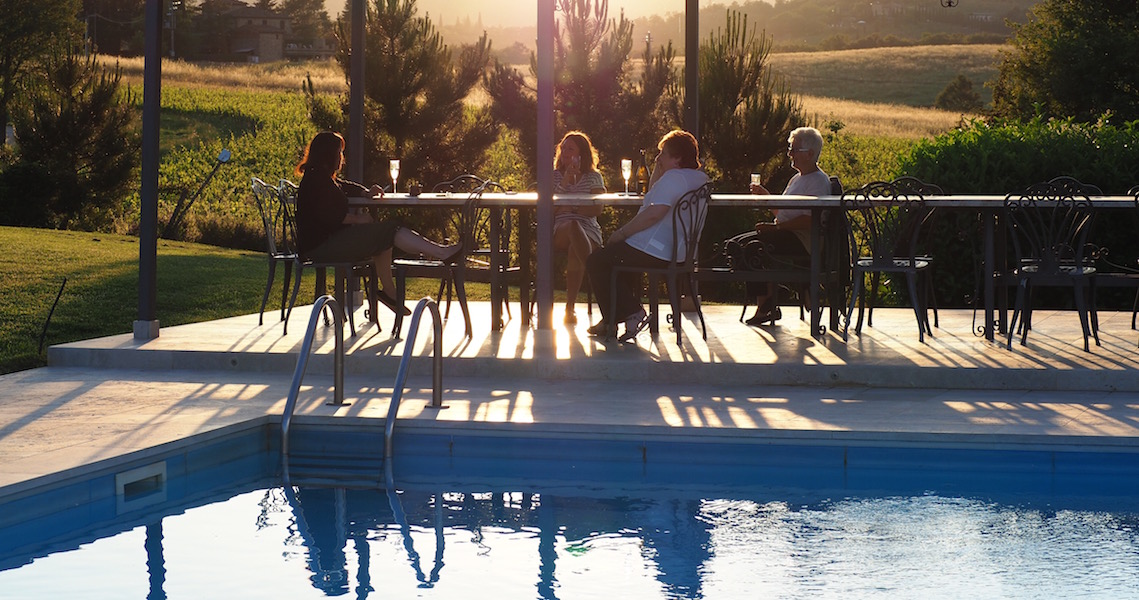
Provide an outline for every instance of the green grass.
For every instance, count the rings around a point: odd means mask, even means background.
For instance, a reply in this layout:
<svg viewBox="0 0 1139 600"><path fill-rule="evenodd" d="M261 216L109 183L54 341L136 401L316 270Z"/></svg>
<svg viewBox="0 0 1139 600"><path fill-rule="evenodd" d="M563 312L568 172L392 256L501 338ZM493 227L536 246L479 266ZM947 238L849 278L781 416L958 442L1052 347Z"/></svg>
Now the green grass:
<svg viewBox="0 0 1139 600"><path fill-rule="evenodd" d="M0 374L45 365L45 356L39 351L39 339L62 281L67 280L47 331L44 348L49 345L130 332L137 316L138 262L139 249L137 237L108 234L0 227L0 247L7 249L0 261ZM204 245L159 240L157 270L157 316L162 327L212 320L257 312L267 276L267 262L262 253L230 250ZM413 299L434 293L431 280L410 280L408 296ZM302 284L298 305L311 303L315 279L310 269ZM468 294L474 301L490 297L486 285L468 284Z"/></svg>

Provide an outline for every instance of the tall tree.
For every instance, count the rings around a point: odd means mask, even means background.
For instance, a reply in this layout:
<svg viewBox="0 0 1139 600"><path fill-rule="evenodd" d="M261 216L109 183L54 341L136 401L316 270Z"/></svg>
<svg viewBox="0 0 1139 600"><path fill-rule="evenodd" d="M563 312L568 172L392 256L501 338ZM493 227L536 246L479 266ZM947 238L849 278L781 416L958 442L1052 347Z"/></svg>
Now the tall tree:
<svg viewBox="0 0 1139 600"><path fill-rule="evenodd" d="M805 124L801 103L769 69L768 60L772 42L770 38L748 27L746 16L729 10L725 27L712 32L700 49L699 113L702 143L712 172L720 177L724 189L746 190L750 172L766 170L778 180L786 181L792 175L784 157L788 132L794 128Z"/></svg>
<svg viewBox="0 0 1139 600"><path fill-rule="evenodd" d="M372 0L368 5L365 46L365 144L364 171L366 181L386 181L388 159L400 159L402 163L402 180L417 179L429 185L478 168L486 149L494 142L498 132L487 109L465 105L465 100L479 82L490 61L490 42L484 34L477 44L461 46L457 56L447 46L429 18L417 15L415 0ZM339 48L337 60L349 77L350 29L346 20L341 18L338 28Z"/></svg>
<svg viewBox="0 0 1139 600"><path fill-rule="evenodd" d="M31 87L12 113L19 145L17 162L5 172L5 215L23 215L13 220L22 224L62 228L100 229L111 224L116 210L134 186L139 148L129 93L121 90L121 70L108 70L98 65L95 54L84 56L68 44L45 60L45 77L42 83Z"/></svg>
<svg viewBox="0 0 1139 600"><path fill-rule="evenodd" d="M632 49L632 23L621 13L618 19L608 18L608 0L569 0L562 2L555 34L554 101L556 131L580 130L589 134L600 152L605 169L620 158L633 156L639 149L652 146L663 132L671 128L675 122L663 108L670 85L677 78L672 65L674 54L670 46L652 54L648 42L643 56L645 67L638 81L631 76L629 60ZM519 142L532 174L536 152L536 90L518 70L497 63L485 81L495 118L519 132ZM531 56L530 78L536 77L536 57Z"/></svg>
<svg viewBox="0 0 1139 600"><path fill-rule="evenodd" d="M1028 23L1013 26L1015 35L1003 53L998 75L993 84L994 108L999 115L1025 118L1039 113L1047 117L1072 117L1085 122L1092 122L1108 111L1127 121L1139 119L1139 78L1136 74L1136 66L1139 62L1139 13L1134 0L1044 0L1033 8Z"/></svg>
<svg viewBox="0 0 1139 600"><path fill-rule="evenodd" d="M102 55L131 55L141 53L143 36L143 14L144 0L82 0L82 17L85 21L87 38Z"/></svg>
<svg viewBox="0 0 1139 600"><path fill-rule="evenodd" d="M53 39L70 37L79 33L81 25L76 18L80 8L79 0L0 0L0 14L4 15L3 23L0 27L0 129L10 122L10 106L23 80L46 54L51 46Z"/></svg>
<svg viewBox="0 0 1139 600"><path fill-rule="evenodd" d="M302 44L312 44L317 40L325 37L331 33L331 22L324 8L323 0L280 0L279 5L279 12L291 19L291 34L286 41Z"/></svg>

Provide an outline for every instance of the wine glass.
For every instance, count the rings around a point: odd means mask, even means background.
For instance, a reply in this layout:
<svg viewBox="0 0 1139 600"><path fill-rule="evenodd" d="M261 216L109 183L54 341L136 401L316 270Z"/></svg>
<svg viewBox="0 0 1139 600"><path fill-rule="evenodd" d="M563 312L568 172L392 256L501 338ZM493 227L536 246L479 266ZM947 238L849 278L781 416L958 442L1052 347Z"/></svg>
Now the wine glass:
<svg viewBox="0 0 1139 600"><path fill-rule="evenodd" d="M397 180L399 175L400 169L400 160L396 159L389 160L389 169L391 177L393 184L392 192L395 193L397 192Z"/></svg>
<svg viewBox="0 0 1139 600"><path fill-rule="evenodd" d="M625 183L625 195L629 196L629 181L632 174L632 159L622 159L621 164L622 175Z"/></svg>

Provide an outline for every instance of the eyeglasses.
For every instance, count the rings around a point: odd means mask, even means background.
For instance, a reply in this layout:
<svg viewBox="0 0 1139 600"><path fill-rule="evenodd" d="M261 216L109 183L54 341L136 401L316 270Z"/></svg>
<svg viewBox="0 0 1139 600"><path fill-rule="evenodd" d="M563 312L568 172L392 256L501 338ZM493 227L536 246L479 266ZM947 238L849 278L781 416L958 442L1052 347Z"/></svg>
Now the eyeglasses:
<svg viewBox="0 0 1139 600"><path fill-rule="evenodd" d="M790 152L809 152L810 150L811 149L801 148L793 148L789 147L788 150Z"/></svg>

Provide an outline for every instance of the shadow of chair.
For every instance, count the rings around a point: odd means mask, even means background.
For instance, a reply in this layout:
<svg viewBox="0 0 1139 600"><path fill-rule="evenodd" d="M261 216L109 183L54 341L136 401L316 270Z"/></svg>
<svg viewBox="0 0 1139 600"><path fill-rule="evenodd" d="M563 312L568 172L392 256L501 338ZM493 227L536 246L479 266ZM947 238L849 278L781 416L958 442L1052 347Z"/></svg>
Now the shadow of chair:
<svg viewBox="0 0 1139 600"><path fill-rule="evenodd" d="M673 246L670 260L660 267L629 266L615 266L610 274L610 290L617 290L617 278L623 273L645 273L648 277L648 295L650 306L650 330L655 340L659 330L659 280L664 279L667 288L671 309L670 321L676 333L677 346L682 345L682 318L680 292L682 282L686 285L701 324L703 340L708 338L700 301L697 275L698 247L706 217L711 194L711 183L707 183L686 193L677 202L670 213L673 236ZM616 315L617 293L610 293L610 315ZM610 338L616 336L616 319L608 325Z"/></svg>
<svg viewBox="0 0 1139 600"><path fill-rule="evenodd" d="M284 265L284 277L281 296L280 320L284 322L286 315L286 305L296 254L291 246L286 229L285 214L280 205L278 187L270 185L257 177L253 177L251 186L253 195L264 227L269 270L259 314L259 326L263 324L263 316L275 277L278 262Z"/></svg>
<svg viewBox="0 0 1139 600"><path fill-rule="evenodd" d="M295 267L295 277L284 324L284 334L287 334L288 322L298 294L304 268L316 268L318 275L318 288L323 288L323 269L333 269L335 275L334 296L344 309L352 336L356 334L354 319L354 294L349 283L355 276L364 275L368 304L368 317L379 329L377 308L378 298L377 265L371 260L343 261L316 261L297 254L294 261ZM281 180L278 187L279 191L278 197L279 205L285 220L287 236L291 247L296 248L296 213L297 185L287 180Z"/></svg>
<svg viewBox="0 0 1139 600"><path fill-rule="evenodd" d="M920 234L932 211L925 203L923 194L914 190L912 182L885 182L877 181L844 193L840 204L848 213L848 236L852 254L852 288L843 335L847 339L856 304L858 308L856 335L861 333L864 312L868 304L864 279L870 274L875 282L882 273L904 275L919 331L919 341L924 343L924 335L932 333L929 322L925 293L929 284L921 285L919 294L919 279L929 274L930 260L917 254Z"/></svg>
<svg viewBox="0 0 1139 600"><path fill-rule="evenodd" d="M1094 276L1096 271L1092 258L1087 254L1091 247L1086 243L1093 219L1093 209L1088 192L1099 190L1069 178L1058 178L1047 182L1034 185L1021 192L1007 195L1004 203L1005 217L1016 260L1010 276L1015 282L1017 289L1013 313L1009 323L1007 347L1011 348L1018 318L1023 320L1020 330L1022 345L1026 345L1028 332L1032 329L1032 292L1034 286L1072 287L1077 311L1080 319L1085 351L1089 351L1089 335L1100 345L1097 321L1094 310Z"/></svg>

